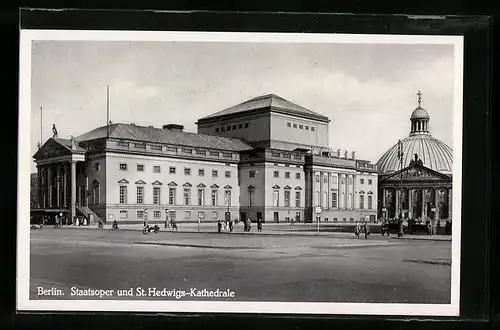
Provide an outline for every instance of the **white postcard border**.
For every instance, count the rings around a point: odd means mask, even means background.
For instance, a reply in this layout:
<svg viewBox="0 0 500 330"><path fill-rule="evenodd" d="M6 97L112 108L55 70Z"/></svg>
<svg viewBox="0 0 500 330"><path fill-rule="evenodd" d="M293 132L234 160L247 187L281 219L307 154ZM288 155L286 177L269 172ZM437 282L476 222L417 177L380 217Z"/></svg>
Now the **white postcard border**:
<svg viewBox="0 0 500 330"><path fill-rule="evenodd" d="M139 31L44 30L20 30L20 69L18 157L18 222L17 245L17 307L19 311L111 311L134 312L256 313L305 314L336 314L430 316L459 316L460 290L461 205L462 147L463 64L463 36L387 35L323 34L289 33L194 32ZM411 304L276 302L247 302L235 301L227 302L205 301L146 301L142 300L122 301L96 300L29 300L30 284L30 183L29 176L32 159L30 142L31 128L31 44L35 40L144 41L236 42L299 43L350 43L383 44L451 44L455 46L455 67L453 142L453 192L452 204L454 218L452 228L451 304Z"/></svg>

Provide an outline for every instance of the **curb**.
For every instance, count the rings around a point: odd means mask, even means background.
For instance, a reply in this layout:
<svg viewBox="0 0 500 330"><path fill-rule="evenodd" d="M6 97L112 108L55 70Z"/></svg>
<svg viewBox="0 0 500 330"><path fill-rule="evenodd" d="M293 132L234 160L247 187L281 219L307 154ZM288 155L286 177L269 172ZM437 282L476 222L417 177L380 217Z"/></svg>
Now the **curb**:
<svg viewBox="0 0 500 330"><path fill-rule="evenodd" d="M430 238L432 239L427 238L411 237L391 237L391 239L410 240L430 241L445 242L450 242L452 241L451 237L450 239Z"/></svg>
<svg viewBox="0 0 500 330"><path fill-rule="evenodd" d="M152 245L167 246L188 247L196 248L215 249L240 250L265 249L266 248L261 247L239 247L217 246L201 245L191 244L178 244L174 243L154 242L147 242L135 241L132 243L140 245Z"/></svg>

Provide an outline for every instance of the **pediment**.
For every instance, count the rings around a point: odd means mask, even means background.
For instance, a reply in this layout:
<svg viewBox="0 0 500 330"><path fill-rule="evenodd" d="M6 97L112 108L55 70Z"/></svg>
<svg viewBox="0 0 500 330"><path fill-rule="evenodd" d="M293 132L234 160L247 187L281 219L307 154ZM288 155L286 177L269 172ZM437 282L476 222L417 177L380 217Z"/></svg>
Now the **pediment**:
<svg viewBox="0 0 500 330"><path fill-rule="evenodd" d="M215 189L218 188L220 187L216 184L214 184L209 187Z"/></svg>
<svg viewBox="0 0 500 330"><path fill-rule="evenodd" d="M183 187L191 187L193 186L189 183L187 181L184 185L183 183Z"/></svg>
<svg viewBox="0 0 500 330"><path fill-rule="evenodd" d="M294 189L297 190L301 190L303 189L299 186L298 186Z"/></svg>
<svg viewBox="0 0 500 330"><path fill-rule="evenodd" d="M146 182L142 180L139 180L134 183L136 184L146 184Z"/></svg>
<svg viewBox="0 0 500 330"><path fill-rule="evenodd" d="M72 154L70 150L59 143L55 140L53 139L49 139L41 148L37 150L37 152L32 157L38 160L58 157L71 155Z"/></svg>
<svg viewBox="0 0 500 330"><path fill-rule="evenodd" d="M451 181L450 177L446 175L433 170L422 165L418 163L415 163L402 170L389 175L382 179L381 181L386 182L399 182L402 180L407 182L410 181Z"/></svg>
<svg viewBox="0 0 500 330"><path fill-rule="evenodd" d="M152 181L152 185L161 185L163 184L159 181L157 180L153 182Z"/></svg>
<svg viewBox="0 0 500 330"><path fill-rule="evenodd" d="M117 182L120 184L127 184L130 182L123 178Z"/></svg>
<svg viewBox="0 0 500 330"><path fill-rule="evenodd" d="M248 189L255 189L255 186L251 185L250 186L249 184Z"/></svg>
<svg viewBox="0 0 500 330"><path fill-rule="evenodd" d="M292 188L288 185L283 188L287 190L291 189Z"/></svg>
<svg viewBox="0 0 500 330"><path fill-rule="evenodd" d="M168 183L168 186L177 186L177 184L176 183L172 181L173 182Z"/></svg>
<svg viewBox="0 0 500 330"><path fill-rule="evenodd" d="M205 188L206 186L202 183L201 183L196 186L199 188Z"/></svg>
<svg viewBox="0 0 500 330"><path fill-rule="evenodd" d="M227 185L223 187L225 188L223 189L231 189L233 188L229 185Z"/></svg>
<svg viewBox="0 0 500 330"><path fill-rule="evenodd" d="M276 189L280 189L280 186L279 185L275 185L271 188Z"/></svg>

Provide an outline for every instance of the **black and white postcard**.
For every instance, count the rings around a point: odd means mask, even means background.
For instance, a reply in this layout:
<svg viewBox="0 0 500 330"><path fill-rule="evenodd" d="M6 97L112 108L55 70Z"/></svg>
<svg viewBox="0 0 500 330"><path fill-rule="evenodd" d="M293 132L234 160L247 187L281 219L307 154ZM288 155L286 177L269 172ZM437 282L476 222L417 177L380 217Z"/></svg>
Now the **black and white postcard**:
<svg viewBox="0 0 500 330"><path fill-rule="evenodd" d="M96 311L400 315L417 316L458 316L460 303L460 282L463 38L456 36L257 33L21 30L18 207L18 309L36 311Z"/></svg>

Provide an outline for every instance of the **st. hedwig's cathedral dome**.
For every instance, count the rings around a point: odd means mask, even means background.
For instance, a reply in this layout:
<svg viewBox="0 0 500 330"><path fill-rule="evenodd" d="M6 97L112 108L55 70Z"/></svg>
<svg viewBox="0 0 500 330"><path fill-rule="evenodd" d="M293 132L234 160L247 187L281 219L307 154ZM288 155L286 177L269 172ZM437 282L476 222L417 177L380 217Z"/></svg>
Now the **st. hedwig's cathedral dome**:
<svg viewBox="0 0 500 330"><path fill-rule="evenodd" d="M402 168L406 168L414 160L416 155L422 162L424 166L443 174L452 175L453 159L452 149L448 145L432 136L429 130L429 125L430 117L427 111L421 107L421 94L419 90L418 95L418 106L413 112L410 117L411 125L411 130L409 136L401 140L403 155L403 161ZM380 175L386 175L401 170L400 160L398 156L399 142L386 151L376 164Z"/></svg>

